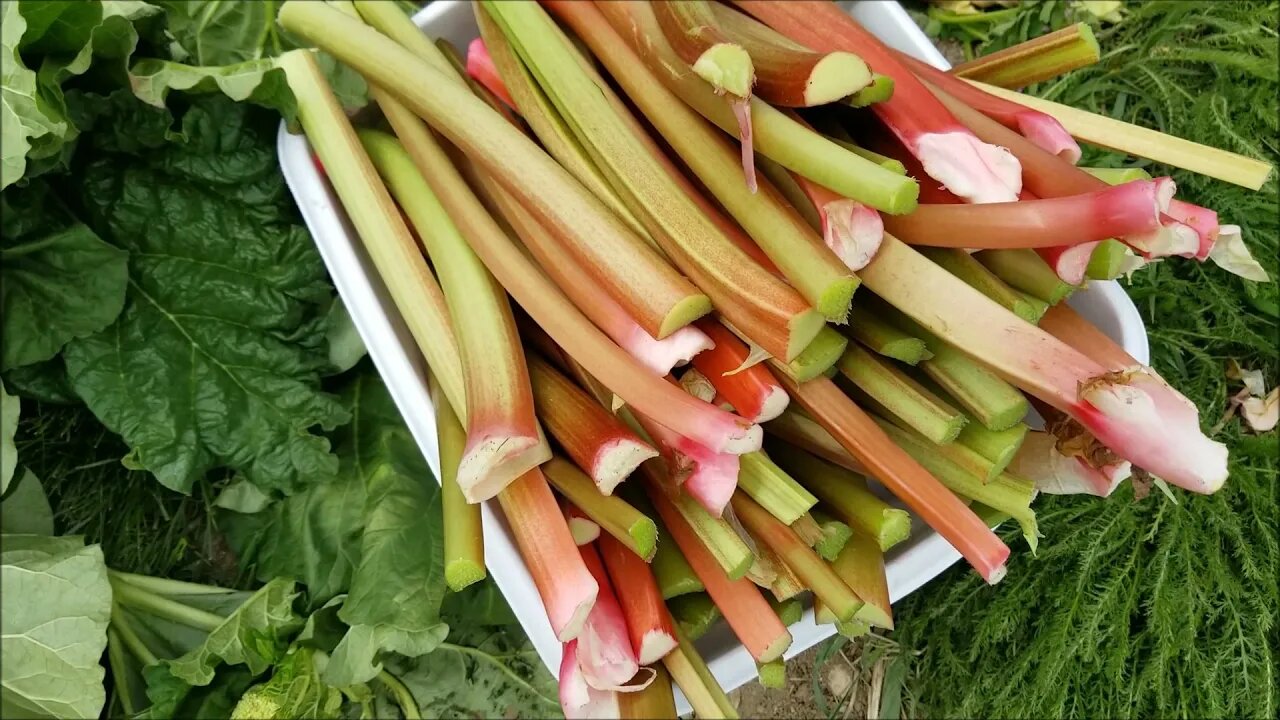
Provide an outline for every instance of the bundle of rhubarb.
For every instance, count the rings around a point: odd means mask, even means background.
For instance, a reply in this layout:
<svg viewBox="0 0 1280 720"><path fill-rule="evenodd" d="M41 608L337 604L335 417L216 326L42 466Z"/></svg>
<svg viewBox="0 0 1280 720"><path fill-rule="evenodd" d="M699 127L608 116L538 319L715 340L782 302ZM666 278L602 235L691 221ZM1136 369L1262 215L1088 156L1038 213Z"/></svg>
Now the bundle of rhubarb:
<svg viewBox="0 0 1280 720"><path fill-rule="evenodd" d="M1270 166L941 72L891 50L827 2L484 2L474 6L480 36L465 53L427 37L395 8L378 2L285 3L281 25L366 76L384 121L353 129L309 53L291 53L283 61L310 144L431 370L440 437L447 579L456 590L485 576L478 502L497 498L562 646L561 702L568 717L673 717L672 680L702 718L732 716L733 709L691 642L721 616L759 665L762 681L778 684L802 597L811 592L817 620L849 635L892 624L883 554L912 533L912 515L941 535L990 583L1001 579L1010 550L990 528L1012 518L1033 550L1039 537L1031 502L1038 491L1105 494L1139 471L1192 492L1212 493L1227 480L1226 448L1202 435L1195 406L1062 302L1080 286L1173 254L1247 269L1248 255L1237 232L1209 210L1177 201L1172 181L1135 171L1077 169L1077 137L1242 184L1261 185ZM1017 87L1098 51L1090 35L1078 29L967 72ZM1032 407L1047 421L1042 432L1025 424Z"/></svg>

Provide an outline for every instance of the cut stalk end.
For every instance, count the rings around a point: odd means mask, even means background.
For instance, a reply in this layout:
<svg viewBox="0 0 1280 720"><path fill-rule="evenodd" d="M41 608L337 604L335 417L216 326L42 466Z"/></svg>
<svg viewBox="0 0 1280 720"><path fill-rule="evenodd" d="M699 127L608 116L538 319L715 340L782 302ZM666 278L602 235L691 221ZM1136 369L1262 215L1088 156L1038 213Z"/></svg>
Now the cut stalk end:
<svg viewBox="0 0 1280 720"><path fill-rule="evenodd" d="M710 313L713 309L709 298L704 293L687 297L675 304L671 310L663 320L656 339L662 340L668 337L681 328Z"/></svg>
<svg viewBox="0 0 1280 720"><path fill-rule="evenodd" d="M754 67L750 56L744 48L734 43L718 43L705 50L691 65L694 73L718 90L740 98L748 98L751 94L755 81Z"/></svg>
<svg viewBox="0 0 1280 720"><path fill-rule="evenodd" d="M862 269L873 259L883 240L884 226L880 215L875 210L855 201L843 198L824 204L820 209L823 221L823 232L824 242L849 269L856 271Z"/></svg>
<svg viewBox="0 0 1280 720"><path fill-rule="evenodd" d="M856 55L845 52L833 52L825 56L814 65L805 84L804 98L806 106L810 107L831 103L866 89L873 81L873 76L865 61Z"/></svg>
<svg viewBox="0 0 1280 720"><path fill-rule="evenodd" d="M457 592L476 582L483 580L486 576L486 571L484 566L467 559L455 559L447 563L445 570L446 583L451 591Z"/></svg>
<svg viewBox="0 0 1280 720"><path fill-rule="evenodd" d="M886 101L892 97L894 90L894 80L889 76L877 73L873 73L870 83L865 87L844 99L845 104L857 108L862 108L877 103Z"/></svg>
<svg viewBox="0 0 1280 720"><path fill-rule="evenodd" d="M629 438L622 438L603 444L596 455L590 474L597 486L604 495L611 495L616 487L632 473L640 464L649 459L658 457L658 452L642 442Z"/></svg>
<svg viewBox="0 0 1280 720"><path fill-rule="evenodd" d="M471 443L458 468L458 481L468 502L478 503L493 497L517 478L551 458L550 446L540 437L522 437L509 434L500 434L480 438Z"/></svg>

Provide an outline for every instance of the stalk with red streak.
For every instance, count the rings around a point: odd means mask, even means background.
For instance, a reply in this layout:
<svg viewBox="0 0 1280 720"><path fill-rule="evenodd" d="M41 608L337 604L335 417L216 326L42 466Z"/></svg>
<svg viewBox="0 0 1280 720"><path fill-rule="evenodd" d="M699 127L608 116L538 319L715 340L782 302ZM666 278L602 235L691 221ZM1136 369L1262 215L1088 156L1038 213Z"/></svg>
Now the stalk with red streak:
<svg viewBox="0 0 1280 720"><path fill-rule="evenodd" d="M750 348L718 322L705 322L697 326L715 342L715 348L695 356L692 364L711 384L716 390L739 414L753 422L760 423L773 419L784 411L790 401L787 393L763 364L742 368L749 356Z"/></svg>
<svg viewBox="0 0 1280 720"><path fill-rule="evenodd" d="M611 720L620 716L619 692L596 690L587 682L579 661L578 640L572 640L563 645L561 663L559 671L559 699L562 710L567 720Z"/></svg>
<svg viewBox="0 0 1280 720"><path fill-rule="evenodd" d="M601 590L578 638L578 659L587 684L598 690L615 690L626 685L639 671L639 662L631 643L625 617L596 548L592 545L585 545L578 548L582 561Z"/></svg>
<svg viewBox="0 0 1280 720"><path fill-rule="evenodd" d="M652 571L644 560L609 535L605 535L597 542L600 555L615 587L626 588L616 596L626 620L632 646L641 665L650 665L661 659L677 645L671 619Z"/></svg>
<svg viewBox="0 0 1280 720"><path fill-rule="evenodd" d="M517 108L516 104L502 81L482 39L477 37L471 41L468 47L466 61L466 69L468 74L492 93L501 99L511 108Z"/></svg>

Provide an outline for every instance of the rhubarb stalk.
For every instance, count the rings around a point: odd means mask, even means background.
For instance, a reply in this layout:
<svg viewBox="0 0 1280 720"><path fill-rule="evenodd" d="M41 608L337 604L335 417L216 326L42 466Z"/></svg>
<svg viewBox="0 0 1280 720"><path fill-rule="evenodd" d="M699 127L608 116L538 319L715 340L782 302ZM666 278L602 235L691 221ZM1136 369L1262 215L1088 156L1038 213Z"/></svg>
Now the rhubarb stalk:
<svg viewBox="0 0 1280 720"><path fill-rule="evenodd" d="M564 642L577 638L596 600L599 587L583 562L554 497L541 472L536 468L511 483L497 497L525 564L534 581L557 639Z"/></svg>
<svg viewBox="0 0 1280 720"><path fill-rule="evenodd" d="M497 284L445 210L421 172L431 166L414 160L439 149L426 126L413 119L396 128L404 145L385 134L365 129L358 134L374 165L410 219L431 258L449 306L459 343L467 401L467 443L456 478L469 502L479 502L494 497L507 484L550 457L550 449L539 433L524 355L505 291Z"/></svg>
<svg viewBox="0 0 1280 720"><path fill-rule="evenodd" d="M978 81L1009 89L1016 89L1056 77L1075 69L1097 63L1100 59L1100 47L1088 23L1076 23L1061 29L954 66L950 71L955 76Z"/></svg>
<svg viewBox="0 0 1280 720"><path fill-rule="evenodd" d="M625 617L599 554L593 545L578 547L581 559L601 590L577 640L578 660L587 684L596 690L615 691L625 686L639 671L639 664L635 650L632 646Z"/></svg>
<svg viewBox="0 0 1280 720"><path fill-rule="evenodd" d="M739 477L739 485L745 493L785 524L789 525L795 522L817 503L818 499L793 479L766 455L760 451L741 456L741 469Z"/></svg>
<svg viewBox="0 0 1280 720"><path fill-rule="evenodd" d="M618 694L620 716L621 720L646 720L667 719L674 720L678 717L675 705L671 677L662 665L655 665L653 668L655 675L651 684L643 690Z"/></svg>
<svg viewBox="0 0 1280 720"><path fill-rule="evenodd" d="M731 142L667 89L609 24L591 2L551 2L548 6L586 41L625 92L691 170L794 287L814 307L830 320L843 323L858 280L828 251L768 182L761 183L759 192L753 194L744 186Z"/></svg>
<svg viewBox="0 0 1280 720"><path fill-rule="evenodd" d="M789 470L833 511L857 531L875 539L881 551L885 551L908 538L911 530L910 517L906 511L890 506L870 491L864 478L859 474L816 457L800 449L781 444L776 446L770 445L782 465Z"/></svg>
<svg viewBox="0 0 1280 720"><path fill-rule="evenodd" d="M1066 455L1058 448L1059 440L1049 433L1031 432L1010 467L1012 471L1032 481L1038 491L1050 494L1088 494L1104 497L1109 496L1121 482L1131 476L1132 466L1128 461L1111 458L1095 465L1086 455Z"/></svg>
<svg viewBox="0 0 1280 720"><path fill-rule="evenodd" d="M877 354L914 366L923 360L930 359L932 355L924 341L890 324L877 314L871 311L862 303L852 308L848 332L863 345Z"/></svg>
<svg viewBox="0 0 1280 720"><path fill-rule="evenodd" d="M607 534L597 543L600 555L615 587L625 588L617 597L625 616L632 646L641 665L652 665L677 646L670 617L653 574L644 560L630 549Z"/></svg>
<svg viewBox="0 0 1280 720"><path fill-rule="evenodd" d="M896 213L909 212L914 206L919 187L908 178L896 175L847 151L823 137L806 129L763 101L752 99L750 108L755 151L843 195L885 212ZM649 3L627 0L599 3L595 7L666 86L700 114L728 133L735 134L737 127L736 119L714 92L692 73L683 70L683 64L662 35ZM555 0L549 3L559 15L583 3Z"/></svg>
<svg viewBox="0 0 1280 720"><path fill-rule="evenodd" d="M1028 302L1024 295L1010 287L999 277L968 252L955 248L926 248L918 249L921 254L953 275L1028 322L1034 323L1040 316L1033 304Z"/></svg>
<svg viewBox="0 0 1280 720"><path fill-rule="evenodd" d="M1019 249L991 250L975 254L975 258L999 278L1009 285L1033 296L1051 305L1056 305L1069 296L1076 288L1061 279L1059 275L1035 252Z"/></svg>
<svg viewBox="0 0 1280 720"><path fill-rule="evenodd" d="M820 557L788 527L750 498L740 495L734 498L733 507L742 521L755 536L781 557L783 561L819 599L831 609L841 621L850 621L863 604Z"/></svg>
<svg viewBox="0 0 1280 720"><path fill-rule="evenodd" d="M758 365L742 368L749 356L749 348L723 326L715 322L704 322L696 326L714 341L714 347L693 357L693 365L734 408L736 412L751 421L759 423L770 420L782 413L791 399L765 366Z"/></svg>
<svg viewBox="0 0 1280 720"><path fill-rule="evenodd" d="M626 109L611 103L597 83L581 68L566 40L546 13L534 4L487 2L483 4L566 120L574 127L581 141L590 146L597 163L650 230L651 234L676 265L710 295L718 311L730 318L770 352L789 361L795 358L823 326L823 316L805 304L796 292L745 255L674 181L667 169L657 160L621 115Z"/></svg>
<svg viewBox="0 0 1280 720"><path fill-rule="evenodd" d="M532 355L529 359L529 371L539 418L545 423L547 429L576 464L585 471L603 494L608 495L643 461L658 456L658 452L646 444L615 417L606 411L574 383L541 358Z"/></svg>
<svg viewBox="0 0 1280 720"><path fill-rule="evenodd" d="M872 82L872 74L866 63L855 54L846 52L817 53L792 41L753 19L717 3L698 0L709 12L727 38L739 44L748 52L755 66L757 95L772 105L787 107L811 107L831 103L860 91Z"/></svg>
<svg viewBox="0 0 1280 720"><path fill-rule="evenodd" d="M756 586L745 578L731 580L705 546L700 543L696 535L668 498L657 492L653 497L659 513L682 551L741 642L758 662L768 662L781 656L791 644L791 635L774 614Z"/></svg>
<svg viewBox="0 0 1280 720"><path fill-rule="evenodd" d="M957 444L976 452L991 463L985 479L989 481L1004 471L1015 456L1025 439L1029 429L1025 423L1019 423L1009 428L998 431L989 430L979 422L969 422L957 437Z"/></svg>
<svg viewBox="0 0 1280 720"><path fill-rule="evenodd" d="M665 527L660 527L656 553L651 563L651 567L658 583L663 599L668 600L683 595L704 591L704 587L676 545Z"/></svg>
<svg viewBox="0 0 1280 720"><path fill-rule="evenodd" d="M894 79L893 96L870 107L921 162L929 176L940 182L952 192L971 203L1015 202L1022 186L1021 171L1017 159L1003 148L982 142L957 121L945 107L935 100L884 44L833 3L799 0L776 2L765 0L735 0L736 5L793 40L821 52L845 50L858 53L880 72Z"/></svg>
<svg viewBox="0 0 1280 720"><path fill-rule="evenodd" d="M695 641L701 638L722 616L720 610L705 592L700 592L679 596L669 602L670 611L681 632L691 640Z"/></svg>
<svg viewBox="0 0 1280 720"><path fill-rule="evenodd" d="M302 52L285 54L280 61L298 104L299 119L311 145L324 166L329 179L398 310L448 400L460 417L466 417L466 400L460 356L445 297L388 191L384 187L341 107L311 54Z"/></svg>
<svg viewBox="0 0 1280 720"><path fill-rule="evenodd" d="M561 497L561 507L570 531L576 545L581 546L594 542L601 534L600 526L569 500Z"/></svg>
<svg viewBox="0 0 1280 720"><path fill-rule="evenodd" d="M916 431L938 444L949 443L956 438L966 421L963 414L886 360L871 353L861 346L851 346L838 364L840 372L860 390Z"/></svg>
<svg viewBox="0 0 1280 720"><path fill-rule="evenodd" d="M518 107L500 76L482 38L474 38L468 46L465 66L467 73L513 109Z"/></svg>
<svg viewBox="0 0 1280 720"><path fill-rule="evenodd" d="M849 588L865 603L855 616L859 620L890 630L894 628L882 550L871 536L859 532L854 534L840 554L832 563L832 569Z"/></svg>
<svg viewBox="0 0 1280 720"><path fill-rule="evenodd" d="M671 534L675 537L675 531L662 513L663 509L673 509L681 519L683 528L690 530L699 543L699 548L716 562L725 576L735 581L745 576L753 561L751 550L724 518L713 515L687 494L675 492L652 470L653 462L641 467L648 483L649 495ZM697 566L685 551L685 558L696 571ZM677 545L683 550L684 546L677 537Z"/></svg>
<svg viewBox="0 0 1280 720"><path fill-rule="evenodd" d="M1046 332L1072 347L1113 372L1120 372L1139 363L1122 347L1068 305L1060 304L1051 309L1042 319L1040 327Z"/></svg>
<svg viewBox="0 0 1280 720"><path fill-rule="evenodd" d="M606 532L647 562L652 558L656 547L657 533L655 523L619 497L602 495L589 478L570 462L559 457L552 457L542 468L547 480L562 494Z"/></svg>
<svg viewBox="0 0 1280 720"><path fill-rule="evenodd" d="M652 4L659 26L674 50L692 69L695 73L713 87L717 93L732 95L740 102L750 97L756 81L753 59L744 48L727 36L705 0L683 0L676 2L658 0Z"/></svg>
<svg viewBox="0 0 1280 720"><path fill-rule="evenodd" d="M439 450L442 515L443 520L442 533L446 583L451 591L457 592L485 577L483 532L480 505L468 503L457 481L458 468L462 458L466 441L466 434L437 381L431 376L432 403L435 407Z"/></svg>
<svg viewBox="0 0 1280 720"><path fill-rule="evenodd" d="M795 400L811 414L858 462L957 549L989 584L997 582L1004 576L1009 550L967 507L900 448L830 380L821 378L799 385L784 376L783 381Z"/></svg>
<svg viewBox="0 0 1280 720"><path fill-rule="evenodd" d="M850 525L826 513L820 508L814 508L810 514L822 534L821 538L813 546L816 553L825 560L830 561L834 560L842 550L852 535L853 531ZM793 524L793 529L797 527Z"/></svg>
<svg viewBox="0 0 1280 720"><path fill-rule="evenodd" d="M425 42L410 50L360 22L324 4L294 0L281 7L279 23L302 39L325 49L432 124L456 146L497 175L504 186L544 223L560 228L573 243L569 248L592 271L601 273L604 287L655 337L662 338L710 310L709 300L674 270L550 157L472 93L443 56L401 12L398 18ZM427 177L455 221L461 221L432 175ZM362 15L379 3L358 4Z"/></svg>
<svg viewBox="0 0 1280 720"><path fill-rule="evenodd" d="M677 627L676 631L679 647L664 658L664 664L685 695L699 720L735 720L739 717L735 708L691 641L682 634Z"/></svg>

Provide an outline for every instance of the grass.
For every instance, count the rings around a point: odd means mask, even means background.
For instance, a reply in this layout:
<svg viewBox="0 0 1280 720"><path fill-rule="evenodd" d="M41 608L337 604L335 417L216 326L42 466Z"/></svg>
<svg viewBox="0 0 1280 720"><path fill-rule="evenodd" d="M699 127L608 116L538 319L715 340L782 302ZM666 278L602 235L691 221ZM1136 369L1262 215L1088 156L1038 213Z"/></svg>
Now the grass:
<svg viewBox="0 0 1280 720"><path fill-rule="evenodd" d="M1256 436L1232 419L1217 435L1232 450L1231 477L1225 489L1210 498L1178 493L1176 504L1157 492L1137 501L1128 485L1108 501L1044 496L1036 503L1044 538L1038 558L1015 552L1007 579L994 588L985 587L962 568L952 570L900 604L898 641L920 654L912 678L926 715L962 717L1276 717L1280 702L1274 668L1280 657L1276 631L1276 578L1280 572L1277 433ZM1270 161L1280 160L1276 139L1277 2L1193 3L1130 3L1126 20L1100 33L1103 63L1033 89L1046 97ZM1148 325L1154 367L1199 406L1204 427L1215 426L1237 388L1223 373L1228 358L1262 371L1270 387L1280 381L1276 285L1244 282L1211 265L1174 260L1141 270L1127 289ZM1240 224L1255 256L1276 278L1280 204L1275 177L1258 193L1174 170L1182 197L1218 210L1224 221ZM937 30L979 52L1008 45L1070 20L1069 6L1060 2L1025 3L980 37ZM1082 164L1117 165L1131 161L1090 148ZM1152 174L1170 174L1169 169L1151 165Z"/></svg>

